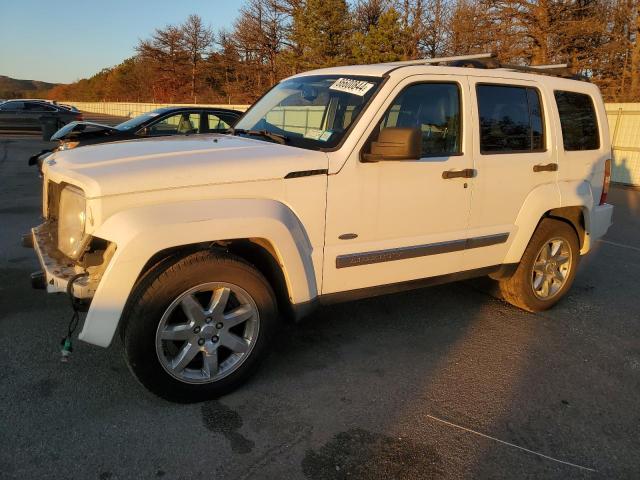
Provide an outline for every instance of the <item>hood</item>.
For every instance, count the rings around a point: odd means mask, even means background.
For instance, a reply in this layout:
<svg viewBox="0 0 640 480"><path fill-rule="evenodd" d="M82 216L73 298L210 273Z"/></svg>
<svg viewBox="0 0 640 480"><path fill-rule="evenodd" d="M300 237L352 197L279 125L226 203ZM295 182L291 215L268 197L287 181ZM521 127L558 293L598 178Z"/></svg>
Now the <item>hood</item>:
<svg viewBox="0 0 640 480"><path fill-rule="evenodd" d="M328 169L328 158L324 152L313 151L259 140L228 135L212 134L211 135L177 136L107 143L87 146L82 148L56 152L45 160L45 173L52 181L72 183L82 188L88 198L137 192L179 188L192 186L253 181L284 178L287 174L296 171Z"/></svg>
<svg viewBox="0 0 640 480"><path fill-rule="evenodd" d="M113 133L120 133L119 130L111 126L90 122L83 122L71 122L60 129L51 137L51 141L80 140L87 138L94 138L109 135Z"/></svg>

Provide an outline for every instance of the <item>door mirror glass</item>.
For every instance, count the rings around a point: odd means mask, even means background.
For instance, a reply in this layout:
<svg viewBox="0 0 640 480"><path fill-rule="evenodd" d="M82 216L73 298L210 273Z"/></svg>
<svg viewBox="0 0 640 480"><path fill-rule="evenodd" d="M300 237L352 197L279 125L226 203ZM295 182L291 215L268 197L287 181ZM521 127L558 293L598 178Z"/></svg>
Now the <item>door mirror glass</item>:
<svg viewBox="0 0 640 480"><path fill-rule="evenodd" d="M417 160L421 157L422 141L422 134L421 130L417 128L399 127L388 127L381 129L377 140L371 143L371 153L367 153L363 155L364 162L390 161L413 161Z"/></svg>

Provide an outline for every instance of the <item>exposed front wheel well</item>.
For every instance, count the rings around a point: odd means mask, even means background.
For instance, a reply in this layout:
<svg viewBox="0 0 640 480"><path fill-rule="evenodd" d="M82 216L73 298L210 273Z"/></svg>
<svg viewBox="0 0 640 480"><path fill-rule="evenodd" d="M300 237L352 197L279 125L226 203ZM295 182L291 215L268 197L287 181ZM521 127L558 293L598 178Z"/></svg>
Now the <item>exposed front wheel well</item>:
<svg viewBox="0 0 640 480"><path fill-rule="evenodd" d="M243 239L233 239L191 244L173 247L159 251L147 261L138 278L136 285L147 274L170 259L186 256L197 251L212 249L232 253L253 265L267 279L276 295L279 311L288 319L294 317L292 306L282 266L279 263L275 249L268 240L259 238L247 238Z"/></svg>

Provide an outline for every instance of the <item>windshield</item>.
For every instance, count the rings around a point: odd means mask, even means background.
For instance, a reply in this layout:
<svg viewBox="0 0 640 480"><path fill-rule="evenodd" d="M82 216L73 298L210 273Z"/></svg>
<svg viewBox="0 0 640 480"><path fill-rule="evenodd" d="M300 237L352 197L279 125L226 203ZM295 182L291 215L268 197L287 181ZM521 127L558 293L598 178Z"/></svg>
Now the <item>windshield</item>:
<svg viewBox="0 0 640 480"><path fill-rule="evenodd" d="M129 120L115 126L116 129L122 131L134 129L145 123L151 119L156 117L163 113L168 109L164 108L161 108L143 114L133 118Z"/></svg>
<svg viewBox="0 0 640 480"><path fill-rule="evenodd" d="M269 141L274 141L276 135L282 137L282 142L293 146L310 149L318 149L333 148L339 144L360 112L364 109L383 80L378 77L369 77L329 75L301 77L283 81L272 89L253 106L238 123L234 130L235 134L252 136Z"/></svg>

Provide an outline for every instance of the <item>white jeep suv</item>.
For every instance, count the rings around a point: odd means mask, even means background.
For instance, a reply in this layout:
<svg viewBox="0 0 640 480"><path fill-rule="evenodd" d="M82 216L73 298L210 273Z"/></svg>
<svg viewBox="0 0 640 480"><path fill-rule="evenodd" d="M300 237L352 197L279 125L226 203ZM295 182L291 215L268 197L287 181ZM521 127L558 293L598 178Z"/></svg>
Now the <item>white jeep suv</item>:
<svg viewBox="0 0 640 480"><path fill-rule="evenodd" d="M128 363L141 383L160 396L177 401L195 401L225 394L245 380L263 360L281 318L304 316L314 305L483 275L495 278L506 301L532 312L548 309L570 289L580 258L610 227L613 207L606 202L611 154L607 120L602 99L594 84L554 75L554 70L515 67L469 68L455 58L387 64L339 67L302 73L280 82L251 107L231 134L127 141L54 153L44 166L43 211L45 223L33 230L33 243L41 263L48 292L67 292L89 306L79 339L106 348L119 329Z"/></svg>

